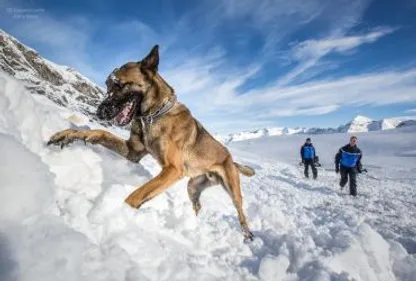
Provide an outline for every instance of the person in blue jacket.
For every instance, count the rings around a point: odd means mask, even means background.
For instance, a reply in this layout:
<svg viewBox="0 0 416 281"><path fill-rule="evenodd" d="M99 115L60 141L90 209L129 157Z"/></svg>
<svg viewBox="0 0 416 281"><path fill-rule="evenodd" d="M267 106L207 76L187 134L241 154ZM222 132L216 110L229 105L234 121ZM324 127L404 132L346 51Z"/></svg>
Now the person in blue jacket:
<svg viewBox="0 0 416 281"><path fill-rule="evenodd" d="M350 195L355 196L357 195L356 174L362 172L362 163L361 165L362 154L361 150L357 146L357 136L351 136L349 144L341 147L335 157L335 169L336 173L340 172L341 178L340 183L341 189L345 186L349 179Z"/></svg>
<svg viewBox="0 0 416 281"><path fill-rule="evenodd" d="M309 166L311 166L313 177L315 180L317 177L317 170L315 166L315 158L316 154L315 149L312 143L310 138L307 138L305 143L304 144L301 148L300 153L302 161L304 165L304 174L306 178L309 178Z"/></svg>

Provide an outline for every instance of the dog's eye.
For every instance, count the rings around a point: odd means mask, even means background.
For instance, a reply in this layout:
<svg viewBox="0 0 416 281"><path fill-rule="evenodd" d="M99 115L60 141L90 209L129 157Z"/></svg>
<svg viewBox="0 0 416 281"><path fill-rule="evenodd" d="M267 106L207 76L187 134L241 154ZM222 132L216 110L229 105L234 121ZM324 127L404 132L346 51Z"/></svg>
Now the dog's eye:
<svg viewBox="0 0 416 281"><path fill-rule="evenodd" d="M117 79L113 81L113 85L118 88L123 88L125 84L118 79Z"/></svg>

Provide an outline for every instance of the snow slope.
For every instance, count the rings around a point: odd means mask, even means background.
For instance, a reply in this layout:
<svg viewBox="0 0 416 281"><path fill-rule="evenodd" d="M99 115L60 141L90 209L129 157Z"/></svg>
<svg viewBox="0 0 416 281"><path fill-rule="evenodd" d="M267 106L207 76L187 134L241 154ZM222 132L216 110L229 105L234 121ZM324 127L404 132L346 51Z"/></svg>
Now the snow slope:
<svg viewBox="0 0 416 281"><path fill-rule="evenodd" d="M0 73L0 207L0 275L4 281L19 280L89 280L294 280L340 281L353 280L414 280L416 266L414 166L396 166L398 174L406 175L407 179L389 178L382 173L377 173L378 178L360 177L359 198L350 198L341 194L336 186L337 178L333 171L321 169L318 182L303 179L295 158L289 156L290 146L283 147L281 140L293 143L301 136L274 137L232 144L230 148L236 161L250 165L258 171L254 178L241 177L244 203L250 225L256 237L252 243L244 244L234 206L224 191L217 187L209 188L202 196L202 208L199 216L195 217L186 193L186 178L136 211L126 206L123 201L127 194L161 171L155 162L147 156L138 164L133 164L100 147L76 143L63 150L45 147L45 142L51 134L61 129L78 126L101 128L81 115L57 106L43 97L30 95L24 87L10 77ZM401 160L411 158L395 155L396 151L410 151L405 141L397 143L396 148L392 148L387 140L396 136L392 134L382 137L387 141L379 148L390 151L384 157ZM330 156L347 136L341 133L336 140L335 135L324 146ZM414 139L414 132L405 131L396 139ZM377 150L363 149L369 158L378 159ZM384 161L376 164L382 170L389 168ZM114 133L126 137L127 132L120 130ZM293 154L297 154L298 147L294 147ZM366 135L370 141L374 135Z"/></svg>

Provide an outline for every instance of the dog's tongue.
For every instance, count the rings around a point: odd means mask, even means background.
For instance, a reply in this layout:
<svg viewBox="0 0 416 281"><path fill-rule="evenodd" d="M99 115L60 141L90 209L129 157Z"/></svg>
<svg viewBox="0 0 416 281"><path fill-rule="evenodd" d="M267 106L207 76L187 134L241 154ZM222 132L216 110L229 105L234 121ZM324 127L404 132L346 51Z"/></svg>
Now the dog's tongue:
<svg viewBox="0 0 416 281"><path fill-rule="evenodd" d="M128 118L129 116L130 111L132 107L132 104L128 104L115 118L115 122L118 124L124 124Z"/></svg>

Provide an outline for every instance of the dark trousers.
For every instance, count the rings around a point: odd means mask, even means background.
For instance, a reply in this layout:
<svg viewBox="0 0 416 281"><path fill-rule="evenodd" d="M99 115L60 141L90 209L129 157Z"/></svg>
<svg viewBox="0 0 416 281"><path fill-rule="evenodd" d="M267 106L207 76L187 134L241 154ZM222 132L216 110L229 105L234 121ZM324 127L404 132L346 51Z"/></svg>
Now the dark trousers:
<svg viewBox="0 0 416 281"><path fill-rule="evenodd" d="M304 173L305 177L309 178L309 167L310 165L312 170L313 176L313 178L316 179L317 177L317 170L315 166L314 160L312 159L305 159L304 162Z"/></svg>
<svg viewBox="0 0 416 281"><path fill-rule="evenodd" d="M356 167L345 167L341 165L340 169L340 173L341 177L340 184L341 187L344 187L348 181L348 176L349 178L349 183L350 191L350 195L356 196L357 194L357 190L356 179L357 171Z"/></svg>

